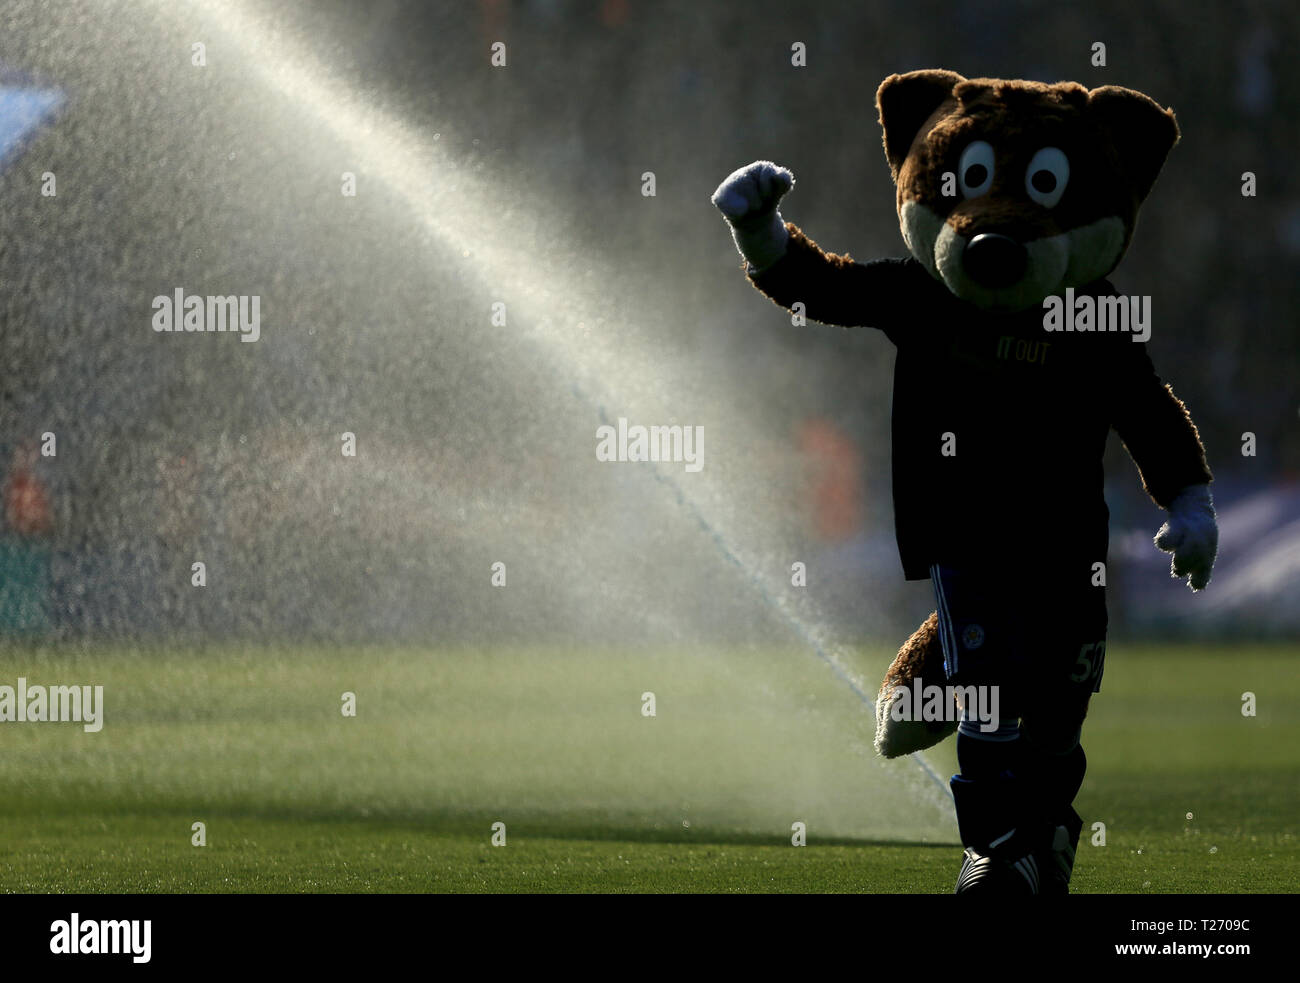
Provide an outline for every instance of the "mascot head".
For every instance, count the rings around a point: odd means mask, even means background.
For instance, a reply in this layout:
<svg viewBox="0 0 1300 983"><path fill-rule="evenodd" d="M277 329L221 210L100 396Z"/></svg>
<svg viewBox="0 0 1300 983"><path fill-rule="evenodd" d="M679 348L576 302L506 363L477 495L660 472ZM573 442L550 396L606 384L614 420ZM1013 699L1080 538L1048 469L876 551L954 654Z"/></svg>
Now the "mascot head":
<svg viewBox="0 0 1300 983"><path fill-rule="evenodd" d="M1179 133L1173 114L1139 92L1111 85L1089 90L1073 81L1050 84L1022 80L968 79L948 70L926 70L890 76L878 87L877 102L886 156L897 188L897 205L902 233L910 252L957 297L986 310L1016 311L1041 304L1042 298L1104 278L1118 263L1130 242L1138 213Z"/></svg>

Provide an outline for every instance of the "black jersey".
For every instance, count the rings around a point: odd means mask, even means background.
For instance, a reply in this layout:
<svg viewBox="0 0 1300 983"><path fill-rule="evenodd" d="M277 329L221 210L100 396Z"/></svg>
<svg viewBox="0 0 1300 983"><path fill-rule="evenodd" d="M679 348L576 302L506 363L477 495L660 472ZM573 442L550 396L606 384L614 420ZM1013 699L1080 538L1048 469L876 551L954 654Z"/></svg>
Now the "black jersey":
<svg viewBox="0 0 1300 983"><path fill-rule="evenodd" d="M892 419L893 494L897 542L906 578L926 579L932 565L1025 572L1086 584L1094 563L1106 560L1108 515L1103 495L1102 456L1109 431L1115 428L1136 462L1149 495L1163 507L1185 486L1212 480L1196 430L1183 405L1156 374L1145 345L1129 333L1113 331L1047 331L1042 307L1011 314L984 311L959 299L914 259L884 259L861 264L823 252L791 223L787 252L774 266L752 276L753 284L785 308L802 301L807 317L827 324L878 327L896 346ZM1112 285L1103 279L1074 292L1079 296L1114 296Z"/></svg>

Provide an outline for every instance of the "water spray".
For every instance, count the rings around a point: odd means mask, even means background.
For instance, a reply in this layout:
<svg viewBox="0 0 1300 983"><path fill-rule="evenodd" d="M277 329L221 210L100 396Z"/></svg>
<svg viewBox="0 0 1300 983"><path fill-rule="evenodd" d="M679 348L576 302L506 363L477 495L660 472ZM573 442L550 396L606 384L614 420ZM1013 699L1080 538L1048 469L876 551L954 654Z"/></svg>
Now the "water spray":
<svg viewBox="0 0 1300 983"><path fill-rule="evenodd" d="M551 266L544 277L523 277L519 272L538 267L537 255L510 244L509 237L484 235L485 217L501 213L500 194L433 143L380 106L368 104L341 85L333 84L311 53L256 16L239 0L191 0L245 55L252 75L308 112L346 147L359 169L379 180L400 198L413 218L440 241L451 243L473 243L472 263L466 264L477 280L497 294L512 294L533 312L557 309L571 301L576 291L562 291L554 285L579 283L577 269L588 264L569 262L570 270L556 272L557 256L546 257ZM874 715L875 704L819 636L819 631L768 587L679 481L657 463L649 463L654 475L766 608L799 638ZM551 321L544 317L524 337L545 343L547 360L559 361L570 378L572 394L607 424L611 424L605 381L616 374L593 362L590 347L578 351L571 337L546 327ZM617 368L623 371L632 359L653 365L653 353L639 352L621 340ZM950 796L947 783L919 753L911 756L920 770L943 792L945 800ZM487 270L508 271L489 282ZM539 227L545 227L547 215L536 215Z"/></svg>

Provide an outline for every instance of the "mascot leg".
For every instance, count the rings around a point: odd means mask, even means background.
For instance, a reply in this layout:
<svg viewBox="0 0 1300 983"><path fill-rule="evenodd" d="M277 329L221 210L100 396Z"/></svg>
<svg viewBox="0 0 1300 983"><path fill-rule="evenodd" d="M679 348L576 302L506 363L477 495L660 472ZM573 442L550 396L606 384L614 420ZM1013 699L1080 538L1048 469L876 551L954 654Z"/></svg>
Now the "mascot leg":
<svg viewBox="0 0 1300 983"><path fill-rule="evenodd" d="M1036 820L1032 785L1024 774L1025 748L1016 721L1002 724L994 733L984 733L964 720L958 734L958 755L960 771L951 781L961 840L966 849L954 893L1028 895L1040 892L1042 873L1038 855L1049 840L1046 825Z"/></svg>
<svg viewBox="0 0 1300 983"><path fill-rule="evenodd" d="M948 682L964 691L966 703L957 733L959 772L950 782L964 855L955 890L959 894L1033 895L1039 892L1041 881L1039 854L1052 843L1053 830L1042 818L1039 808L1036 761L1022 737L1019 719L1035 694L1031 681L1035 634L1025 631L1027 619L1032 618L1003 577L990 575L990 571L961 571L936 565L931 572L938 606L938 633L942 642Z"/></svg>
<svg viewBox="0 0 1300 983"><path fill-rule="evenodd" d="M1059 697L1036 712L1050 715L1047 726L1039 726L1039 716L1027 716L1021 723L1021 732L1025 747L1025 761L1022 767L1043 825L1051 830L1052 842L1039 848L1038 859L1041 875L1040 894L1067 894L1083 823L1072 804L1081 786L1086 769L1086 756L1079 740L1090 693Z"/></svg>
<svg viewBox="0 0 1300 983"><path fill-rule="evenodd" d="M1031 586L1010 600L984 590L979 580L939 570L941 630L957 641L958 681L999 689L1001 710L998 729L988 732L964 718L957 734L960 771L951 782L965 855L956 893L1067 894L1083 822L1073 807L1086 770L1086 757L1079 738L1092 694L1099 687L1105 634L1104 600L1087 592L1074 596L1061 588L1036 594Z"/></svg>

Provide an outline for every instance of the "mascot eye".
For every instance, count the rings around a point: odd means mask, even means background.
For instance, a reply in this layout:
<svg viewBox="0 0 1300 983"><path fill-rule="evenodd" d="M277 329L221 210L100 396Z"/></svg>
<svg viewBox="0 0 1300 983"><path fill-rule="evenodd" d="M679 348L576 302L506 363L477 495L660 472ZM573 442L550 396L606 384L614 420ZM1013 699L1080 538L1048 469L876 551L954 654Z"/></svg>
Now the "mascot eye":
<svg viewBox="0 0 1300 983"><path fill-rule="evenodd" d="M960 190L965 198L973 198L985 194L992 185L994 170L994 155L992 146L984 141L975 141L968 145L963 151L959 161L958 172Z"/></svg>
<svg viewBox="0 0 1300 983"><path fill-rule="evenodd" d="M1053 147L1041 148L1033 157L1026 172L1026 190L1029 197L1034 201L1048 208L1054 207L1059 201L1065 190L1069 177L1069 165L1067 157L1060 149Z"/></svg>

